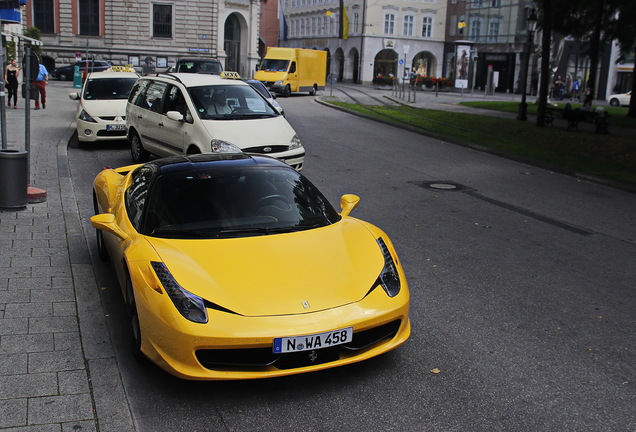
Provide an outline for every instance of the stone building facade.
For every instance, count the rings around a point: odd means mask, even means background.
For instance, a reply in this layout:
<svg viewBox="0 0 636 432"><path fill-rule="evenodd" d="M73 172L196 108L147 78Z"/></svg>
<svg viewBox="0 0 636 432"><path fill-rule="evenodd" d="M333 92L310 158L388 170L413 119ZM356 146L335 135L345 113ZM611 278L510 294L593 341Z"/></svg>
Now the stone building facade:
<svg viewBox="0 0 636 432"><path fill-rule="evenodd" d="M281 0L285 29L281 45L291 47L326 50L330 61L329 72L340 82L370 83L377 75L402 77L405 72L415 68L430 76L442 76L447 0L395 0L391 1L343 0L342 5L346 10L348 24L345 39L340 33L340 25L344 20L339 0Z"/></svg>
<svg viewBox="0 0 636 432"><path fill-rule="evenodd" d="M49 69L74 62L77 55L109 60L116 65L132 64L141 71L163 70L182 57L209 57L221 59L227 69L238 71L243 75L250 75L255 69L258 58L260 0L31 0L23 10L26 26L37 26L42 31L43 51L43 62Z"/></svg>

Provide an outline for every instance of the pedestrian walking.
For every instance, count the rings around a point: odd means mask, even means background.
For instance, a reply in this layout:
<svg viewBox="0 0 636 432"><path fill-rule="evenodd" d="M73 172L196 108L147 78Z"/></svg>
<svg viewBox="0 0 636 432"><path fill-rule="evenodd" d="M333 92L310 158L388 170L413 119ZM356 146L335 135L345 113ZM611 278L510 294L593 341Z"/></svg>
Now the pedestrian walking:
<svg viewBox="0 0 636 432"><path fill-rule="evenodd" d="M13 105L14 109L17 109L18 87L18 81L20 70L21 69L17 66L17 62L14 58L5 68L4 80L6 84L6 88L8 93L8 106L11 107L12 105L12 98L13 100Z"/></svg>
<svg viewBox="0 0 636 432"><path fill-rule="evenodd" d="M33 84L37 87L39 95L35 100L35 110L40 110L40 100L41 98L42 108L46 110L46 86L48 83L49 74L47 69L43 64L39 64L39 72L37 77Z"/></svg>

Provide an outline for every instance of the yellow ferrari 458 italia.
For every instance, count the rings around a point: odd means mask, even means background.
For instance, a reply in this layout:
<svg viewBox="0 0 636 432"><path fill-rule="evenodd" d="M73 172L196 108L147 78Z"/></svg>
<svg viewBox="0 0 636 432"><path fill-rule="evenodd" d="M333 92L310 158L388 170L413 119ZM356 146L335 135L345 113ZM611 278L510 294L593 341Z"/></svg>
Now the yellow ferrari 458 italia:
<svg viewBox="0 0 636 432"><path fill-rule="evenodd" d="M310 181L289 166L270 157L241 154L205 154L157 159L142 165L102 170L94 181L95 216L90 219L97 232L99 256L112 262L127 305L134 355L145 356L171 374L185 379L214 380L265 378L314 371L361 361L392 350L406 341L410 334L408 285L395 249L386 234L378 228L348 215L360 200L356 195L343 195L339 214Z"/></svg>

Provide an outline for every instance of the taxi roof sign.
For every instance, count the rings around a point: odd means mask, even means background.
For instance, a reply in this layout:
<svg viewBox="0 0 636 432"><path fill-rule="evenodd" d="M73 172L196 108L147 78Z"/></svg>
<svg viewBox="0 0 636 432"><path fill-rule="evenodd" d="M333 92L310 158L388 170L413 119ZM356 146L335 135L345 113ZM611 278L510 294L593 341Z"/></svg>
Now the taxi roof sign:
<svg viewBox="0 0 636 432"><path fill-rule="evenodd" d="M219 76L222 78L231 79L236 79L240 80L241 79L240 74L237 73L239 72L229 71L222 71Z"/></svg>
<svg viewBox="0 0 636 432"><path fill-rule="evenodd" d="M113 72L136 72L132 66L133 65L128 65L124 66L112 66L108 69L106 70Z"/></svg>

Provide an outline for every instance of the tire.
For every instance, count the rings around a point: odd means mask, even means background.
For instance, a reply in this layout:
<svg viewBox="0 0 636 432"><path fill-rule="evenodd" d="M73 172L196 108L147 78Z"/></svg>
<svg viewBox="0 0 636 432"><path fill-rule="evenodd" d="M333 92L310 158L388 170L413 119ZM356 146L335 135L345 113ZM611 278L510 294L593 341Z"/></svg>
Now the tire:
<svg viewBox="0 0 636 432"><path fill-rule="evenodd" d="M108 252L105 245L102 231L96 229L96 235L98 255L101 260L106 262L109 261L109 257ZM99 214L99 208L98 210L97 200L95 192L93 192L93 196L94 210L95 214Z"/></svg>
<svg viewBox="0 0 636 432"><path fill-rule="evenodd" d="M66 73L62 72L58 74L58 79L62 81L66 81L70 79L69 78Z"/></svg>
<svg viewBox="0 0 636 432"><path fill-rule="evenodd" d="M136 132L131 132L129 140L131 148L131 154L132 158L135 163L143 163L147 162L150 158L150 153L143 148L143 145L139 136Z"/></svg>
<svg viewBox="0 0 636 432"><path fill-rule="evenodd" d="M614 107L616 107L620 105L619 100L616 98L612 98L610 101L610 105Z"/></svg>
<svg viewBox="0 0 636 432"><path fill-rule="evenodd" d="M289 85L286 85L283 91L282 95L285 97L289 97L291 94L291 89Z"/></svg>
<svg viewBox="0 0 636 432"><path fill-rule="evenodd" d="M130 335L131 351L136 360L141 361L145 360L145 357L141 350L141 345L142 337L138 313L136 305L132 283L129 275L126 275L126 298L125 298L128 320L129 329Z"/></svg>
<svg viewBox="0 0 636 432"><path fill-rule="evenodd" d="M316 93L316 85L315 85L311 88L313 89L309 91L309 95L312 96L314 96Z"/></svg>

